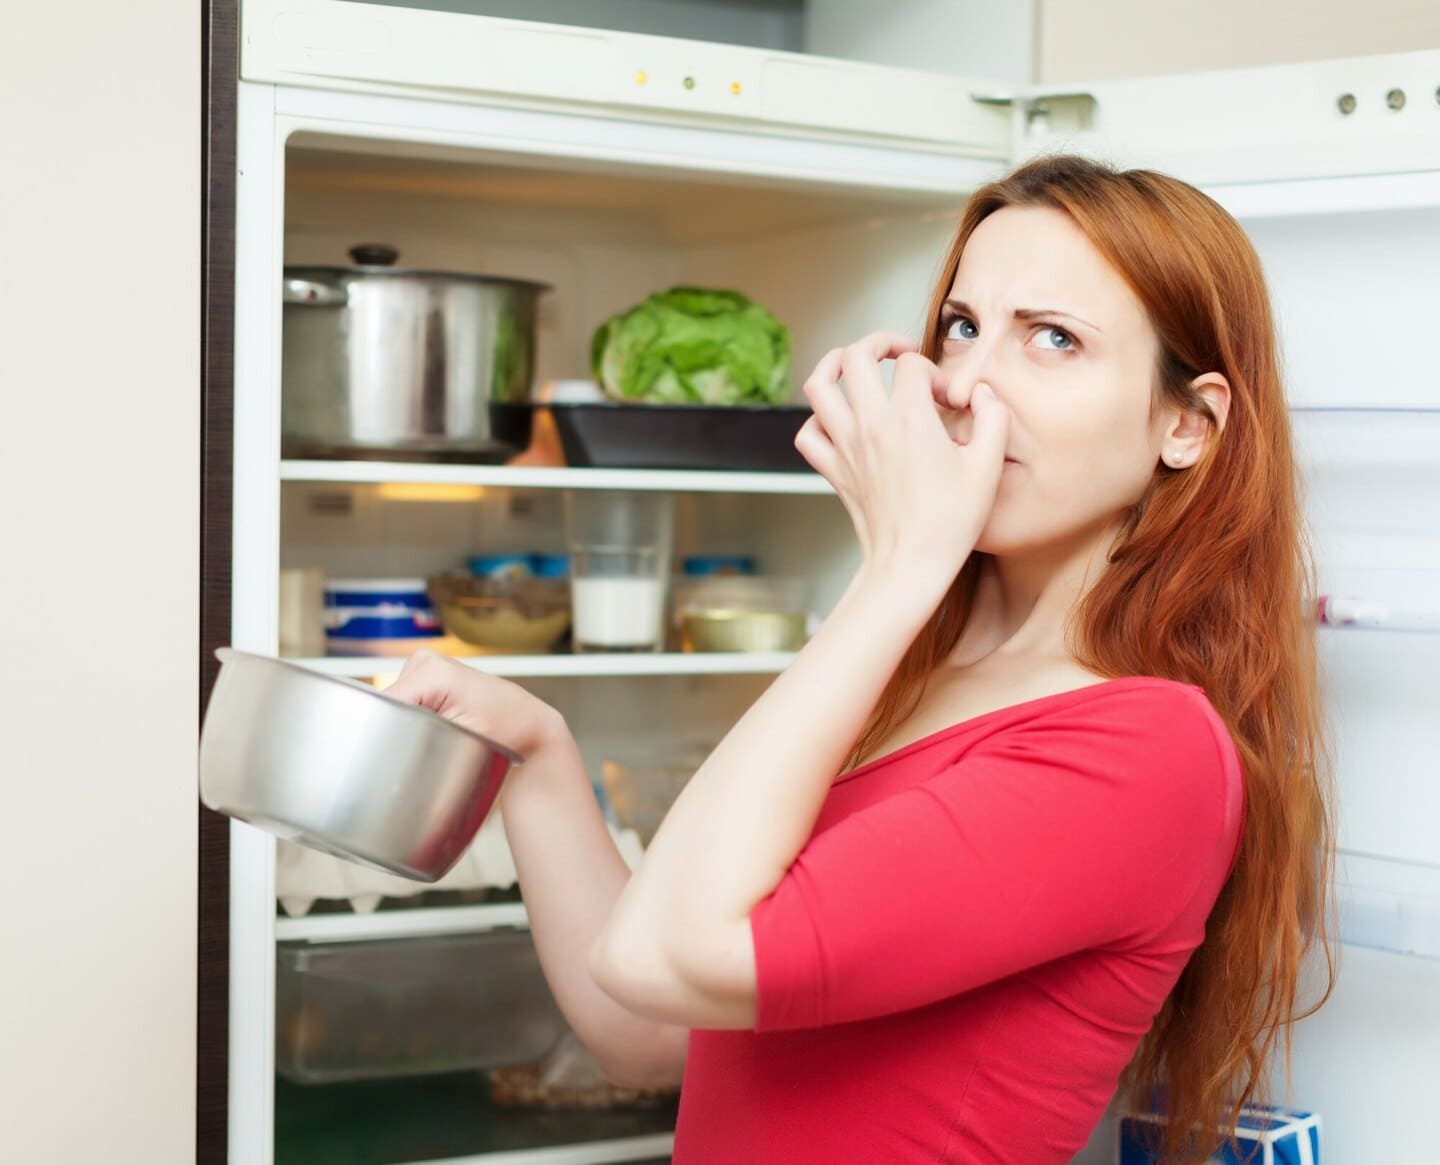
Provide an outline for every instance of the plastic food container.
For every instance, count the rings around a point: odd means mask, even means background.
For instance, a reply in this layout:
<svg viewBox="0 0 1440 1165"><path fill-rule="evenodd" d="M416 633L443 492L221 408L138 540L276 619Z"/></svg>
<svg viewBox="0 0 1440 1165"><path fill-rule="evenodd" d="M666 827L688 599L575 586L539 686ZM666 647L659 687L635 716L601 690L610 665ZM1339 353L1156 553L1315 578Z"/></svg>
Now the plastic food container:
<svg viewBox="0 0 1440 1165"><path fill-rule="evenodd" d="M526 931L497 930L486 933L389 941L283 945L277 948L276 988L277 1002L276 1070L296 1083L320 1083L491 1068L540 1060L563 1036L567 1028L543 977L531 935Z"/></svg>
<svg viewBox="0 0 1440 1165"><path fill-rule="evenodd" d="M425 579L332 579L326 581L324 597L327 653L343 655L405 655L442 635L442 627L428 596Z"/></svg>
<svg viewBox="0 0 1440 1165"><path fill-rule="evenodd" d="M467 563L471 574L480 577L499 579L506 579L530 577L534 572L531 554L504 554L474 555L468 558Z"/></svg>
<svg viewBox="0 0 1440 1165"><path fill-rule="evenodd" d="M808 617L803 583L798 580L768 577L719 576L685 580L676 584L675 618L680 630L682 650L690 652L781 652L798 650L805 642Z"/></svg>
<svg viewBox="0 0 1440 1165"><path fill-rule="evenodd" d="M498 653L531 653L548 651L564 636L571 623L570 587L564 578L536 578L527 574L482 577L457 571L430 577L427 588L446 630L468 644Z"/></svg>
<svg viewBox="0 0 1440 1165"><path fill-rule="evenodd" d="M617 1085L608 1080L599 1064L573 1033L569 1031L539 1063L490 1069L488 1074L491 1102L504 1107L528 1107L552 1109L602 1109L629 1106L655 1106L677 1098L679 1088L634 1088Z"/></svg>
<svg viewBox="0 0 1440 1165"><path fill-rule="evenodd" d="M685 557L682 561L682 573L688 577L731 576L752 576L757 573L756 562L752 555L693 555Z"/></svg>
<svg viewBox="0 0 1440 1165"><path fill-rule="evenodd" d="M643 846L648 846L665 815L704 757L703 751L693 758L694 763L683 761L649 764L634 764L608 760L602 763L601 773L603 787L617 825L623 830L634 830Z"/></svg>

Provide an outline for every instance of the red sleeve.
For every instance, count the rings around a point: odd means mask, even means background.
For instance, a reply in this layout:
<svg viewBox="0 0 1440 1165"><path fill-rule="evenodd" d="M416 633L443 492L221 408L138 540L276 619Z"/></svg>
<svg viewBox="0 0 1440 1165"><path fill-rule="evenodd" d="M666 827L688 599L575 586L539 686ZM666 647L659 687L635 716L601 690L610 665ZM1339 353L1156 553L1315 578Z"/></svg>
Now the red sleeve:
<svg viewBox="0 0 1440 1165"><path fill-rule="evenodd" d="M750 918L757 966L757 1031L839 1024L922 1006L1080 950L1139 941L1167 925L1194 894L1214 862L1230 862L1237 813L1238 763L1222 723L1199 690L1178 686L1097 696L983 740L960 760L904 791L856 812L814 837Z"/></svg>

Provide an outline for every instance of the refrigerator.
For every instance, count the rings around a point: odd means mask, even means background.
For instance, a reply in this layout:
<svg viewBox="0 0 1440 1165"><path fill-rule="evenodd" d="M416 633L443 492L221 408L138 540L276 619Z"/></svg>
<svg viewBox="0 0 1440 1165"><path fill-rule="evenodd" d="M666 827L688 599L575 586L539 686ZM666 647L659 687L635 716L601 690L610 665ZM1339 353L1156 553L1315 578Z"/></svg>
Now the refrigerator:
<svg viewBox="0 0 1440 1165"><path fill-rule="evenodd" d="M676 554L754 554L770 573L802 581L817 619L835 602L857 560L848 519L824 482L812 474L575 469L286 459L280 451L284 266L340 262L356 242L387 242L413 267L478 272L551 284L539 321L536 383L587 375L589 337L598 321L667 286L693 284L741 289L790 326L797 380L826 349L880 327L914 332L967 191L1035 154L1062 149L1167 172L1202 187L1235 215L1258 247L1277 312L1328 622L1319 628L1328 712L1335 728L1340 842L1340 978L1332 1001L1296 1028L1292 1081L1277 1076L1275 1097L1322 1113L1327 1162L1431 1159L1428 1101L1440 1095L1440 395L1440 371L1429 350L1440 305L1440 51L1063 86L1059 91L804 54L783 20L774 45L652 35L632 4L589 5L587 26L514 18L524 7L471 3L463 13L331 0L247 0L241 5L234 133L233 311L211 316L234 331L233 397L211 412L207 431L233 472L213 486L232 509L223 583L206 590L225 609L206 645L281 652L281 570L307 569L345 577L421 576L491 547L555 542L566 489L662 490L677 495ZM326 1086L277 1079L278 980L304 955L524 929L523 902L476 897L506 879L491 873L452 899L409 898L312 867L296 882L295 857L268 835L238 823L225 825L223 1027L227 1035L220 1093L227 1159L237 1165L331 1159L512 1165L665 1160L670 1144L663 1110L637 1123L539 1120L497 1138L477 1127L463 1094L363 1082L348 1106L322 1112ZM661 653L651 657L507 656L476 663L526 685L565 712L593 775L612 763L669 763L716 739L790 657ZM339 659L314 652L297 657L313 669L386 682L400 661ZM1113 1160L1113 1112L1076 1162ZM367 1118L381 1122L363 1150L346 1139Z"/></svg>

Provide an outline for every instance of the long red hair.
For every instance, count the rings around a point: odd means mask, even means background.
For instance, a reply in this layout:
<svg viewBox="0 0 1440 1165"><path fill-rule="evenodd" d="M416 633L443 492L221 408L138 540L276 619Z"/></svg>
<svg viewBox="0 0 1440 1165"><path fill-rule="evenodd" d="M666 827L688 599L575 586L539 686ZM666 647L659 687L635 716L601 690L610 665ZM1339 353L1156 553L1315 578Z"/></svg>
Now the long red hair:
<svg viewBox="0 0 1440 1165"><path fill-rule="evenodd" d="M1216 370L1232 385L1227 424L1196 465L1181 471L1161 466L1127 515L1106 569L1073 610L1068 630L1074 658L1103 676L1151 675L1201 685L1237 744L1245 772L1246 812L1239 859L1208 920L1207 931L1124 1074L1121 1088L1135 1106L1160 1107L1168 1119L1160 1147L1167 1162L1202 1162L1225 1137L1243 1104L1264 1098L1272 1064L1283 1046L1288 1081L1291 1023L1318 1008L1329 995L1336 971L1329 931L1333 848L1329 752L1319 690L1313 610L1315 587L1272 314L1258 257L1242 229L1216 202L1184 182L1147 170L1120 171L1077 156L1040 157L974 193L965 209L929 306L922 351L938 361L940 314L968 239L981 220L1006 206L1049 207L1066 212L1142 301L1160 343L1152 408L1176 404L1210 413L1188 382ZM851 756L862 758L917 706L929 676L954 648L967 621L984 555L972 556L893 677ZM1301 1012L1297 986L1303 962L1318 947L1326 972L1320 1000Z"/></svg>

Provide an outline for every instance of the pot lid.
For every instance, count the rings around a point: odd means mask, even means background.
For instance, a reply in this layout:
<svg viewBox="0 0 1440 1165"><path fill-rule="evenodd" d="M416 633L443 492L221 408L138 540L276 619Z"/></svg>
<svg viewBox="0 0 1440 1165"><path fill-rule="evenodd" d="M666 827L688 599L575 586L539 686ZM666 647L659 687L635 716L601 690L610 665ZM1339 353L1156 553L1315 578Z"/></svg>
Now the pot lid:
<svg viewBox="0 0 1440 1165"><path fill-rule="evenodd" d="M379 243L363 243L350 248L349 254L355 262L354 266L307 265L285 266L282 272L286 278L300 278L321 276L442 279L446 280L490 285L501 284L542 292L553 290L552 285L517 278L428 269L407 268L393 266L400 255L394 247Z"/></svg>

